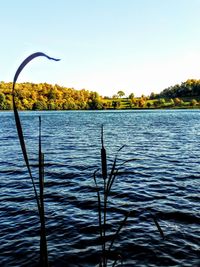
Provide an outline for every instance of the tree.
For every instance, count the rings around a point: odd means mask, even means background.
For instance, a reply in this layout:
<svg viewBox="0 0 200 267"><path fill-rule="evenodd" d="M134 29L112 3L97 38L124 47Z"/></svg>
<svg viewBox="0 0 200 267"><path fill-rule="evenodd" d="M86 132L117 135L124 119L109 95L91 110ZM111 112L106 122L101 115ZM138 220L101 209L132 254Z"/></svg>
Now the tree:
<svg viewBox="0 0 200 267"><path fill-rule="evenodd" d="M91 92L90 98L88 102L89 108L94 110L98 109L102 109L103 107L103 102L102 102L100 97L98 93L96 92Z"/></svg>
<svg viewBox="0 0 200 267"><path fill-rule="evenodd" d="M135 98L134 97L134 93L131 93L128 98L131 99Z"/></svg>
<svg viewBox="0 0 200 267"><path fill-rule="evenodd" d="M117 93L120 98L124 96L126 94L124 92L120 90L120 91L117 92Z"/></svg>
<svg viewBox="0 0 200 267"><path fill-rule="evenodd" d="M160 97L174 98L191 97L195 97L200 95L200 80L190 79L187 80L187 81L180 83L182 84L177 84L173 86L171 86L165 89L160 93Z"/></svg>
<svg viewBox="0 0 200 267"><path fill-rule="evenodd" d="M155 99L155 95L156 96L154 92L153 91L150 95L150 99L152 100Z"/></svg>
<svg viewBox="0 0 200 267"><path fill-rule="evenodd" d="M47 106L45 102L41 101L40 102L39 100L35 102L32 107L33 110L46 110L47 108Z"/></svg>
<svg viewBox="0 0 200 267"><path fill-rule="evenodd" d="M145 104L145 100L142 98L140 98L138 102L140 108L143 108Z"/></svg>
<svg viewBox="0 0 200 267"><path fill-rule="evenodd" d="M151 106L151 102L147 102L147 104L146 104L149 109Z"/></svg>

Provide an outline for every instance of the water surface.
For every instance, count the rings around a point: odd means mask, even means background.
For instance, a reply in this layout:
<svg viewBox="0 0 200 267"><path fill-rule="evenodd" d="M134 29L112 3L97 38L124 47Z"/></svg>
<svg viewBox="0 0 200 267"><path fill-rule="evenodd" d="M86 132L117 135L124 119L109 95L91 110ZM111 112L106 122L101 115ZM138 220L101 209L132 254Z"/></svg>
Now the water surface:
<svg viewBox="0 0 200 267"><path fill-rule="evenodd" d="M42 142L45 155L45 201L49 257L51 266L98 266L99 252L100 248L99 243L97 201L93 178L93 172L100 167L101 131L101 125L104 124L104 137L109 161L111 163L117 151L122 145L126 145L119 155L118 166L124 160L135 159L120 168L121 174L114 183L109 205L108 218L108 230L111 235L127 211L133 211L115 244L114 249L118 251L123 258L124 266L200 266L200 181L199 177L200 169L200 110L161 110L143 111L84 111L40 112L20 112L31 164L34 175L37 180L38 116L42 115ZM27 172L19 145L12 112L0 112L0 266L37 266L39 255L39 224L37 209L32 187ZM156 215L165 234L165 241L161 238L149 214L149 210ZM100 176L97 181L102 182Z"/></svg>

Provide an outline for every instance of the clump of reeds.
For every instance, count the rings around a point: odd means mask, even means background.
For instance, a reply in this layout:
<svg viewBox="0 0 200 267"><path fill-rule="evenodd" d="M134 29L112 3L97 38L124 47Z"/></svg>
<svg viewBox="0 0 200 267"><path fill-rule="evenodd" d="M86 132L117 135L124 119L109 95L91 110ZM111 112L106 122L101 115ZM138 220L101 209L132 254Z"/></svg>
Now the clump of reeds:
<svg viewBox="0 0 200 267"><path fill-rule="evenodd" d="M116 178L119 174L119 170L117 166L117 161L119 152L125 147L123 146L119 148L112 164L110 172L108 172L106 150L104 146L103 127L102 124L101 133L101 176L103 180L103 188L100 188L97 182L97 172L100 170L96 170L93 175L96 190L97 194L98 206L98 214L99 228L101 244L101 257L99 265L100 267L104 267L108 266L108 261L114 254L114 258L112 266L114 267L118 261L122 259L121 255L117 253L117 254L113 253L112 250L114 243L119 235L121 230L125 225L128 218L131 214L131 211L128 211L122 219L116 231L112 236L111 240L108 241L106 230L107 221L108 201L109 196L111 192L112 187ZM149 211L150 215L154 222L162 238L164 239L164 234L157 220L155 215L154 215ZM136 159L125 160L124 163L129 162Z"/></svg>
<svg viewBox="0 0 200 267"><path fill-rule="evenodd" d="M51 60L59 61L59 59L52 58L41 52L37 52L32 54L23 61L17 70L14 77L13 82L12 92L13 102L14 115L19 139L23 155L28 171L32 184L34 192L38 210L40 222L40 267L49 267L48 259L48 255L46 235L45 221L44 200L44 155L42 151L41 134L41 117L39 117L39 141L38 158L39 180L39 193L38 195L35 182L32 173L30 165L27 151L22 128L20 119L15 100L15 85L18 77L20 73L27 64L32 60L37 57L43 56Z"/></svg>
<svg viewBox="0 0 200 267"><path fill-rule="evenodd" d="M16 125L17 130L20 143L23 155L28 171L32 184L37 204L40 222L40 267L49 267L48 259L48 255L46 235L45 219L44 200L44 155L42 151L41 132L41 117L39 117L39 138L38 159L39 181L39 193L38 195L35 182L32 173L30 165L21 123L19 115L15 101L15 85L18 77L20 73L27 64L32 60L37 57L42 56L55 61L60 60L58 59L52 58L41 52L38 52L31 55L24 60L19 67L16 72L13 81L12 95L13 97L13 106ZM98 205L98 210L99 224L102 254L101 260L99 266L106 267L111 254L114 243L119 234L121 230L124 226L128 218L131 213L130 211L125 215L120 224L117 230L114 234L109 244L108 245L107 238L106 228L107 220L107 210L108 198L111 192L112 187L116 178L118 174L117 161L118 154L124 146L119 149L114 159L112 167L110 173L108 173L106 151L104 146L103 129L102 125L101 136L101 172L103 180L103 191L101 195L100 190L97 182L96 175L97 171L94 172L94 179L97 193ZM151 215L162 237L164 238L163 232L154 214ZM114 267L121 258L121 255L117 255L114 260L112 266Z"/></svg>

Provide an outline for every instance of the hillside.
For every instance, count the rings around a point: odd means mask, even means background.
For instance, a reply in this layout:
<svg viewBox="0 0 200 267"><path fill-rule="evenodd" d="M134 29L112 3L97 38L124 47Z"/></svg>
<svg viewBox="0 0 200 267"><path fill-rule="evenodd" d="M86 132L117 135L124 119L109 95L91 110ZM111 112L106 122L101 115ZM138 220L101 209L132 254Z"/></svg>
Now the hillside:
<svg viewBox="0 0 200 267"><path fill-rule="evenodd" d="M164 89L159 95L160 98L176 98L176 97L180 98L184 98L188 97L191 98L195 98L200 99L200 80L192 79L188 79L187 81L183 82L179 85L180 84L177 84L168 88Z"/></svg>
<svg viewBox="0 0 200 267"><path fill-rule="evenodd" d="M112 98L100 96L97 92L89 91L84 89L80 90L77 90L73 88L62 87L58 85L53 85L45 83L36 84L32 83L16 83L15 94L16 103L19 110L87 110L110 109L141 109L145 108L149 109L158 108L200 108L200 80L191 79L178 85L172 86L163 90L160 94L155 94L153 93L149 96L134 97L132 92L128 97L124 97L124 92L120 91L114 96ZM0 82L0 110L12 110L12 83Z"/></svg>

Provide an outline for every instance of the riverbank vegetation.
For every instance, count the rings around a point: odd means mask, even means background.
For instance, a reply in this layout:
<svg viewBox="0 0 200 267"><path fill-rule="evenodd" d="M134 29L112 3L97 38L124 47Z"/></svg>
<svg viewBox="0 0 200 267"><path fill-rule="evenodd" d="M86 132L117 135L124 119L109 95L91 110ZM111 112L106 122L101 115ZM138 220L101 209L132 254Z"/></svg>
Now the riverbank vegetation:
<svg viewBox="0 0 200 267"><path fill-rule="evenodd" d="M200 108L200 80L191 79L182 83L165 89L159 94L152 93L148 96L141 95L140 97L135 97L133 92L128 96L125 95L124 91L118 91L117 94L111 97L101 96L96 92L87 90L86 89L78 90L57 85L53 85L45 83L34 84L29 82L16 84L15 93L16 104L19 110L91 110L114 109L143 109L166 108ZM12 98L12 83L6 83L2 81L0 84L0 110L9 110L13 109Z"/></svg>

